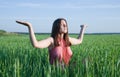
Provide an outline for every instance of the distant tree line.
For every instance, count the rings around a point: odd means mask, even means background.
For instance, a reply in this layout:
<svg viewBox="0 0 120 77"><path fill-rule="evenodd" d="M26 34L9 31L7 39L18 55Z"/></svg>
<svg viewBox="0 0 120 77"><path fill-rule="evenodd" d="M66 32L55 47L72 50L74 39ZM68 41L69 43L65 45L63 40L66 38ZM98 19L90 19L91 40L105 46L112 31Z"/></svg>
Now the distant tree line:
<svg viewBox="0 0 120 77"><path fill-rule="evenodd" d="M0 30L0 33L6 33L6 31L4 30Z"/></svg>
<svg viewBox="0 0 120 77"><path fill-rule="evenodd" d="M12 32L8 32L4 30L0 30L0 36L5 35L5 36L8 35L6 36L11 35L19 35L16 33Z"/></svg>

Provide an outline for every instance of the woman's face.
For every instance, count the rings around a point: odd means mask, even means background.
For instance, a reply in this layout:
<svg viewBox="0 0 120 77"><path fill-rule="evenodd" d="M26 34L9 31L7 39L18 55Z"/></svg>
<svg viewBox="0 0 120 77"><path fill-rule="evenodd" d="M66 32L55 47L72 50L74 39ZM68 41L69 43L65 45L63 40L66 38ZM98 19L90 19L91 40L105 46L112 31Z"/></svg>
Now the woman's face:
<svg viewBox="0 0 120 77"><path fill-rule="evenodd" d="M61 20L60 29L60 33L67 33L67 29L68 30L66 22L63 20Z"/></svg>

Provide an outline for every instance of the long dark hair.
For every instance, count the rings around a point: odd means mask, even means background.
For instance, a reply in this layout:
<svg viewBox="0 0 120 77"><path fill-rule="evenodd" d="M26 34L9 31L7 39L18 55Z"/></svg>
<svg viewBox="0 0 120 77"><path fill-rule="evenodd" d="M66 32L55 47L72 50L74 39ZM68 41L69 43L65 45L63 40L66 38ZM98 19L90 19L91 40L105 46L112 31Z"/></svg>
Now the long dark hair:
<svg viewBox="0 0 120 77"><path fill-rule="evenodd" d="M64 20L66 22L66 26L68 27L67 23L67 21L63 18L60 18L56 19L53 23L52 30L51 37L53 37L54 41L54 45L57 46L59 46L59 42L58 41L60 32L60 28L61 20ZM67 32L64 34L63 39L65 40L66 44L66 46L70 46L72 44L69 42L68 29L68 28L67 28Z"/></svg>

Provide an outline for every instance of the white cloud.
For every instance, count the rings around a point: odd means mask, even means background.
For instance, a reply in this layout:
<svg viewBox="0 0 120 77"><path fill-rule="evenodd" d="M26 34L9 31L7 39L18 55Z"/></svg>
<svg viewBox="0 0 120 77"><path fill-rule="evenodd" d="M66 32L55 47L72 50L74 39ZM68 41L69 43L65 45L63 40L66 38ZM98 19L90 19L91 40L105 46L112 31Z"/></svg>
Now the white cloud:
<svg viewBox="0 0 120 77"><path fill-rule="evenodd" d="M116 5L106 4L103 4L99 5L95 5L87 6L84 8L120 8L120 5Z"/></svg>
<svg viewBox="0 0 120 77"><path fill-rule="evenodd" d="M84 4L85 5L79 4L70 3L60 4L55 4L41 3L18 3L20 4L15 4L20 7L24 7L37 8L51 8L52 9L57 8L61 8L66 9L64 8L68 9L66 8L73 9L78 9L91 8L104 8L102 9L107 8L120 8L120 5L117 5L113 4L115 5L109 4L88 4L90 5Z"/></svg>
<svg viewBox="0 0 120 77"><path fill-rule="evenodd" d="M46 4L34 3L20 3L16 5L19 5L17 6L26 7L34 7L32 8L37 7L35 8L40 7L44 8L42 7L47 5Z"/></svg>
<svg viewBox="0 0 120 77"><path fill-rule="evenodd" d="M106 8L120 8L120 4L109 4L111 3L107 4L104 4L92 3L93 2L89 3L68 3L70 2L62 3L34 3L28 2L24 3L20 2L22 3L18 3L12 2L14 3L3 2L5 3L0 3L0 8L10 8L19 7L23 7L27 8L25 7L34 8L41 8L56 9L60 8L63 9L81 9L88 8L92 9L96 8L100 9L99 8L105 9L104 8L108 9Z"/></svg>

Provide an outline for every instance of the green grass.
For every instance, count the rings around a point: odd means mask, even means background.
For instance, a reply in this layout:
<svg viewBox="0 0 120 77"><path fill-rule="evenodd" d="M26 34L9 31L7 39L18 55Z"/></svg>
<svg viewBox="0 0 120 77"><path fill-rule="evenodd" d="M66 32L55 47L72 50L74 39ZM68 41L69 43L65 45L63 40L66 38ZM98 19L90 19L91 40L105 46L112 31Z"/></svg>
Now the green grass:
<svg viewBox="0 0 120 77"><path fill-rule="evenodd" d="M29 36L27 35L19 35L0 36L0 77L120 77L120 35L114 35L85 35L83 42L81 45L72 46L71 48L73 52L73 55L69 66L65 67L65 69L63 69L60 67L53 66L49 64L49 59L48 50L47 48L43 49L41 49L33 48L30 42ZM49 35L36 35L37 39L40 40L49 37ZM78 37L75 35L70 35L73 37Z"/></svg>

